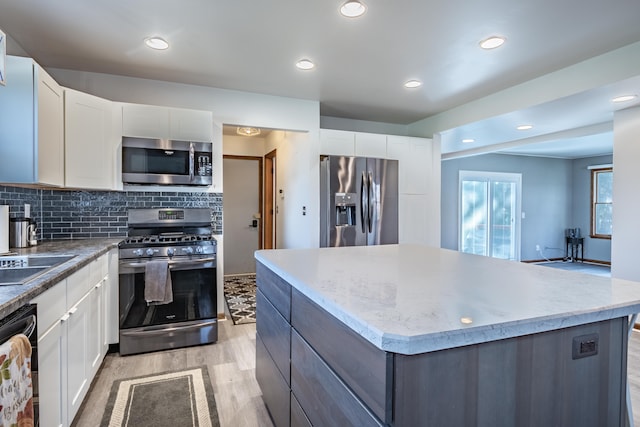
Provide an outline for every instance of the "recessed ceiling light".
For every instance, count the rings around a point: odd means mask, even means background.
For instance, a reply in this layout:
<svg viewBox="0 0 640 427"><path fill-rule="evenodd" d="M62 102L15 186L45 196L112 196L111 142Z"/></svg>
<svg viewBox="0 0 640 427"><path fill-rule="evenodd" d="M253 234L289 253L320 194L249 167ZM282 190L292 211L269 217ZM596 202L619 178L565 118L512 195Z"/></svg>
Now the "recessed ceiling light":
<svg viewBox="0 0 640 427"><path fill-rule="evenodd" d="M407 88L416 88L422 86L422 82L418 80L410 80L406 82L405 81L404 86Z"/></svg>
<svg viewBox="0 0 640 427"><path fill-rule="evenodd" d="M473 319L471 317L465 316L460 318L460 322L463 324L471 324L473 323Z"/></svg>
<svg viewBox="0 0 640 427"><path fill-rule="evenodd" d="M348 0L340 7L340 12L343 16L347 17L352 18L358 17L362 15L366 12L366 6L358 0Z"/></svg>
<svg viewBox="0 0 640 427"><path fill-rule="evenodd" d="M296 67L299 69L304 70L308 70L312 69L316 66L315 65L311 60L307 59L302 59L296 63Z"/></svg>
<svg viewBox="0 0 640 427"><path fill-rule="evenodd" d="M168 42L163 39L159 37L152 37L145 39L145 44L149 47L153 49L160 50L164 50L168 48L169 46Z"/></svg>
<svg viewBox="0 0 640 427"><path fill-rule="evenodd" d="M475 139L470 138L466 138L462 140L462 143L471 143L475 142Z"/></svg>
<svg viewBox="0 0 640 427"><path fill-rule="evenodd" d="M620 96L616 97L611 100L612 102L617 103L626 102L634 99L637 98L637 95L623 95L625 96Z"/></svg>
<svg viewBox="0 0 640 427"><path fill-rule="evenodd" d="M480 47L486 50L494 49L503 45L506 39L504 37L500 36L492 36L480 42Z"/></svg>
<svg viewBox="0 0 640 427"><path fill-rule="evenodd" d="M251 127L237 127L237 134L244 136L255 136L260 134L261 130L257 128Z"/></svg>
<svg viewBox="0 0 640 427"><path fill-rule="evenodd" d="M528 124L524 124L526 125L520 125L515 128L518 130L529 130L533 128L533 126Z"/></svg>

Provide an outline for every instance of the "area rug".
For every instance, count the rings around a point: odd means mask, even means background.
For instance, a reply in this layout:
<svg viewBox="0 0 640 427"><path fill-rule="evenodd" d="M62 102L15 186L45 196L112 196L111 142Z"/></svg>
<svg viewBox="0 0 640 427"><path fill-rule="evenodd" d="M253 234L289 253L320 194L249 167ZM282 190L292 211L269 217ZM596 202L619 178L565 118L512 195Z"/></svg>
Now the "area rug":
<svg viewBox="0 0 640 427"><path fill-rule="evenodd" d="M250 323L255 323L256 319L255 313L256 301L256 278L255 274L245 274L243 275L233 275L225 276L224 287L224 296L234 325Z"/></svg>
<svg viewBox="0 0 640 427"><path fill-rule="evenodd" d="M115 381L112 386L107 405L100 427L140 427L144 426L165 427L185 426L192 427L220 427L212 386L206 366L202 366L181 371L167 372Z"/></svg>

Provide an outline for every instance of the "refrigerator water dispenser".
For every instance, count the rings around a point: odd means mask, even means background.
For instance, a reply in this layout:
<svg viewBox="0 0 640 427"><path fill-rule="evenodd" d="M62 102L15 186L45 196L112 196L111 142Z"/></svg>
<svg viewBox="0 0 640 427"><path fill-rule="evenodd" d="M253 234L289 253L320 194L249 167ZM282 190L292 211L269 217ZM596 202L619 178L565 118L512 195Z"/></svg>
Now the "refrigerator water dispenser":
<svg viewBox="0 0 640 427"><path fill-rule="evenodd" d="M336 226L356 226L356 199L357 195L354 193L335 193L336 224Z"/></svg>

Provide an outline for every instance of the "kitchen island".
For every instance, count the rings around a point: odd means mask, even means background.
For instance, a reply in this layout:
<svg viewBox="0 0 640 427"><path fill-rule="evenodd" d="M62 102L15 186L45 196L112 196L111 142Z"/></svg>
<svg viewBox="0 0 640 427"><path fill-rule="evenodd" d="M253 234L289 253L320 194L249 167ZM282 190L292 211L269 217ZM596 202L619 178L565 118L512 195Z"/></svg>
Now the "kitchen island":
<svg viewBox="0 0 640 427"><path fill-rule="evenodd" d="M387 425L397 426L526 425L624 425L626 421L626 362L629 316L640 311L640 284L409 244L389 246L257 251L257 349L256 374L266 404L276 425Z"/></svg>

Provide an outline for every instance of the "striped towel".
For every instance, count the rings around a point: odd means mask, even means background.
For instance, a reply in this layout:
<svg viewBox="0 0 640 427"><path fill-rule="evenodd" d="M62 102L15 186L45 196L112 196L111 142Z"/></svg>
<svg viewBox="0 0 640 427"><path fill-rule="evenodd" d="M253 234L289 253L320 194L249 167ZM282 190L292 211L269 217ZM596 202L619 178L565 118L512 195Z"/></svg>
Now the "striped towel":
<svg viewBox="0 0 640 427"><path fill-rule="evenodd" d="M12 337L0 346L0 425L5 426L33 427L34 423L33 398L33 393L31 373L31 357L32 349L28 338L21 333Z"/></svg>

